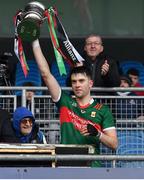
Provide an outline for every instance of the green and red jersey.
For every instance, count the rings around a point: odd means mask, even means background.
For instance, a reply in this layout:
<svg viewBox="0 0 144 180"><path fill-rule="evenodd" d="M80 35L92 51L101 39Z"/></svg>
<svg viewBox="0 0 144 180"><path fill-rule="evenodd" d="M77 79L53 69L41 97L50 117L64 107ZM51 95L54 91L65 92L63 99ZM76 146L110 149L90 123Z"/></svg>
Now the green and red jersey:
<svg viewBox="0 0 144 180"><path fill-rule="evenodd" d="M59 101L56 103L59 109L60 114L61 134L61 143L64 144L76 144L83 145L87 144L92 145L96 147L96 153L99 153L99 145L100 143L98 138L96 137L88 136L84 136L80 133L80 129L85 125L89 123L89 122L95 125L95 124L99 126L99 129L101 129L101 131L105 131L106 129L115 128L115 125L113 116L108 107L99 103L95 100L90 104L86 107L80 107L75 98L73 98L64 92L62 90L62 93Z"/></svg>
<svg viewBox="0 0 144 180"><path fill-rule="evenodd" d="M99 154L100 152L100 142L99 138L92 136L85 136L80 133L80 129L85 125L89 123L93 124L94 126L96 125L101 131L105 131L108 129L113 129L115 128L115 124L114 119L111 112L108 107L99 103L95 100L92 99L91 103L88 105L84 107L80 107L75 98L73 98L64 92L62 90L62 92L61 96L59 100L56 104L59 109L60 114L61 134L61 144L68 144L87 145L91 145L95 147L95 154ZM98 161L93 161L91 165L91 167L100 167L101 163Z"/></svg>

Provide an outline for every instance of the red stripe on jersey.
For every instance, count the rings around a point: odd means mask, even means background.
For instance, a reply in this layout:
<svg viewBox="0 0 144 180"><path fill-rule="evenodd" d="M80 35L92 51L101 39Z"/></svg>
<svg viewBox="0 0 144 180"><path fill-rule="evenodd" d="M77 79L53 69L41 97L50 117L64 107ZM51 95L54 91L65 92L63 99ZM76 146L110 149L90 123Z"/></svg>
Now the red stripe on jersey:
<svg viewBox="0 0 144 180"><path fill-rule="evenodd" d="M97 103L95 107L98 111L99 110L102 108L102 104Z"/></svg>
<svg viewBox="0 0 144 180"><path fill-rule="evenodd" d="M92 124L95 128L101 131L101 127L100 125L89 120L84 119L80 117L72 111L66 107L62 107L60 110L60 123L63 124L64 122L71 123L73 124L75 128L79 130L88 124Z"/></svg>

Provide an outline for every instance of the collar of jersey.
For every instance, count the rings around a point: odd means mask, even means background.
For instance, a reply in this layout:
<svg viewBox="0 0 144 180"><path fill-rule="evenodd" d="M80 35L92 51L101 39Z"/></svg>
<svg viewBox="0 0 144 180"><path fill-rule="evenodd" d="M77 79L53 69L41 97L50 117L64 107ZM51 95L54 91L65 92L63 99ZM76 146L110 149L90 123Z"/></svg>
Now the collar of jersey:
<svg viewBox="0 0 144 180"><path fill-rule="evenodd" d="M88 104L84 105L79 105L79 107L84 109L85 108L89 107L94 101L94 100L95 99L91 98Z"/></svg>

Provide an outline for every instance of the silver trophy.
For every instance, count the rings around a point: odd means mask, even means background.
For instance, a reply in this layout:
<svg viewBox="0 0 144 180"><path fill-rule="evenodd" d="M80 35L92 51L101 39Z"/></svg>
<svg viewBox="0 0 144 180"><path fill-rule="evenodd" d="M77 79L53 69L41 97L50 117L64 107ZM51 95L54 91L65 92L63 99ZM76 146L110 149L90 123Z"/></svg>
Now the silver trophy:
<svg viewBox="0 0 144 180"><path fill-rule="evenodd" d="M40 26L42 23L44 19L44 15L45 9L44 5L38 2L34 1L29 3L28 3L25 7L24 11L21 12L20 17L20 21L18 25L17 26L17 30L18 34L24 42L25 41L30 41L30 42L36 39L40 36Z"/></svg>

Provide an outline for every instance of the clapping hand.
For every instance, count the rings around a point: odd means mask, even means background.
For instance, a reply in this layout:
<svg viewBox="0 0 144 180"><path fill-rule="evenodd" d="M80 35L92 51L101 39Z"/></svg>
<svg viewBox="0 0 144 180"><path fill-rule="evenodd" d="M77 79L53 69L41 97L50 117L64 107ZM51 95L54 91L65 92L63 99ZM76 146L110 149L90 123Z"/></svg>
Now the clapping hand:
<svg viewBox="0 0 144 180"><path fill-rule="evenodd" d="M109 70L109 65L107 60L105 60L105 61L101 68L101 75L105 76L108 72Z"/></svg>

